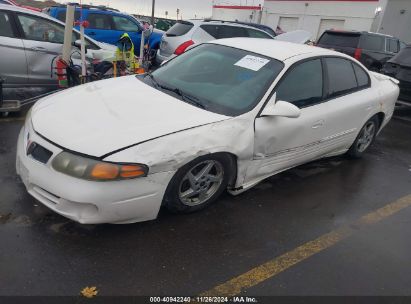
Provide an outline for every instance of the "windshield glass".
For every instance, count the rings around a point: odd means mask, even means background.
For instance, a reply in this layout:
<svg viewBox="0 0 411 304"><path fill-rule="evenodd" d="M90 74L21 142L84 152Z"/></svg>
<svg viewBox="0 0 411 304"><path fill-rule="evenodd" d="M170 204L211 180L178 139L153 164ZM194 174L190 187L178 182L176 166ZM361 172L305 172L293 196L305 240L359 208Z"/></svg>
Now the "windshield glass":
<svg viewBox="0 0 411 304"><path fill-rule="evenodd" d="M230 47L212 44L203 44L177 57L152 73L152 78L158 89L168 92L173 92L179 95L187 95L188 98L180 98L188 102L194 100L196 105L213 112L231 116L239 115L248 111L255 107L273 81L284 67L283 63L277 60L247 51Z"/></svg>
<svg viewBox="0 0 411 304"><path fill-rule="evenodd" d="M389 61L390 62L396 63L404 66L411 67L411 47L407 47L400 51L401 52Z"/></svg>

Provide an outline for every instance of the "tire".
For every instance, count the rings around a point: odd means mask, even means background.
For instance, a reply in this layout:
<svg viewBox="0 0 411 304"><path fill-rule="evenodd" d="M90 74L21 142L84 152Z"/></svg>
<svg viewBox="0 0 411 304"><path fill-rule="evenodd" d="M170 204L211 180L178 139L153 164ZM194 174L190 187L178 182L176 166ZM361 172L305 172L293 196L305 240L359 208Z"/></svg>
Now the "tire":
<svg viewBox="0 0 411 304"><path fill-rule="evenodd" d="M174 213L191 213L205 208L217 200L217 199L227 187L231 178L235 171L235 165L233 159L227 154L218 153L200 157L190 162L179 169L170 182L167 188L163 203L168 210Z"/></svg>
<svg viewBox="0 0 411 304"><path fill-rule="evenodd" d="M356 158L360 158L366 151L373 142L379 129L379 121L377 116L374 116L366 122L360 131L356 139L350 148L347 153L351 157Z"/></svg>

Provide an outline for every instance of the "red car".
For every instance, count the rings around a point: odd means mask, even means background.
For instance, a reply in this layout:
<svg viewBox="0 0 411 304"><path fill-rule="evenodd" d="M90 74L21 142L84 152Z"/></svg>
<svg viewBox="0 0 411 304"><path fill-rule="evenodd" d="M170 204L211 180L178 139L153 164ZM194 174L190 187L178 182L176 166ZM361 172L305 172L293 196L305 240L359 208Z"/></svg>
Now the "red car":
<svg viewBox="0 0 411 304"><path fill-rule="evenodd" d="M21 7L29 9L40 12L42 11L41 9L29 6L21 5L20 5L13 0L0 0L0 4L7 4Z"/></svg>

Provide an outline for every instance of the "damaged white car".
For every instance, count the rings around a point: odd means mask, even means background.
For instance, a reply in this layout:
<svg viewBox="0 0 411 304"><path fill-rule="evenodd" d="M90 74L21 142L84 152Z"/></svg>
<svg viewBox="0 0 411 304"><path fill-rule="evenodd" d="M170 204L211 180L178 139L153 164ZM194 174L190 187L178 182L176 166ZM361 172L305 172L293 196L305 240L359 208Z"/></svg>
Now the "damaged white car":
<svg viewBox="0 0 411 304"><path fill-rule="evenodd" d="M267 177L290 168L319 158L347 153L358 158L366 151L378 133L391 118L399 92L396 79L367 71L358 61L340 53L309 46L263 39L235 38L202 44L173 59L151 74L132 76L90 83L49 96L39 101L32 109L19 136L17 156L17 170L30 194L57 213L81 223L129 223L155 219L162 205L175 212L192 212L203 208L215 201L225 189L235 195L248 189Z"/></svg>

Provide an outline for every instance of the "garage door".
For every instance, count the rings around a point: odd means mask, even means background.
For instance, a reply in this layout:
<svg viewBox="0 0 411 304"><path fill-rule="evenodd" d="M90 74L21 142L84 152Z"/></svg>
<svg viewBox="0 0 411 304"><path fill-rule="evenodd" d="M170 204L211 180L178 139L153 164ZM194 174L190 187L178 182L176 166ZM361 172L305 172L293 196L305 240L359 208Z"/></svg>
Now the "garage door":
<svg viewBox="0 0 411 304"><path fill-rule="evenodd" d="M331 19L321 19L318 33L317 38L318 39L322 34L325 30L334 29L342 30L344 27L345 20Z"/></svg>
<svg viewBox="0 0 411 304"><path fill-rule="evenodd" d="M299 29L298 28L298 18L296 17L280 17L278 25L283 31L287 32L291 31Z"/></svg>

